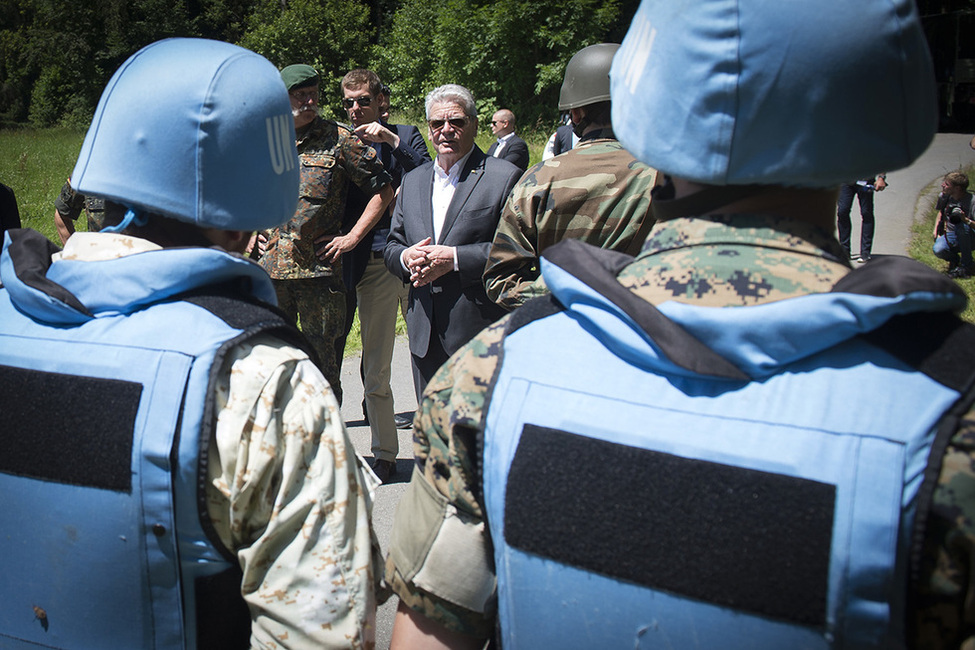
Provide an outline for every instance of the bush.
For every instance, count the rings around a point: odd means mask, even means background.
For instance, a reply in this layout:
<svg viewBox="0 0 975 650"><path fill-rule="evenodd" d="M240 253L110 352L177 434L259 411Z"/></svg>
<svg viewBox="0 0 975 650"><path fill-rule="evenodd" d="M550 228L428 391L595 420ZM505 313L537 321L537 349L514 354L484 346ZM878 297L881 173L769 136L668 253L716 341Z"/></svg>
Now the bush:
<svg viewBox="0 0 975 650"><path fill-rule="evenodd" d="M393 90L392 105L416 118L421 118L425 94L443 83L456 83L466 86L475 94L481 119L489 118L499 108L511 108L521 125L539 126L550 131L557 125L557 101L565 66L573 54L583 47L604 41L624 14L621 0L581 0L569 4L547 0L406 0L396 12L391 30L384 37L374 59L376 70Z"/></svg>
<svg viewBox="0 0 975 650"><path fill-rule="evenodd" d="M321 93L320 107L324 116L342 120L346 118L340 104L339 82L348 70L367 65L366 56L372 33L367 6L354 0L290 0L283 9L280 0L263 0L248 21L249 27L239 44L264 56L280 68L297 63L313 65L321 77L320 87Z"/></svg>

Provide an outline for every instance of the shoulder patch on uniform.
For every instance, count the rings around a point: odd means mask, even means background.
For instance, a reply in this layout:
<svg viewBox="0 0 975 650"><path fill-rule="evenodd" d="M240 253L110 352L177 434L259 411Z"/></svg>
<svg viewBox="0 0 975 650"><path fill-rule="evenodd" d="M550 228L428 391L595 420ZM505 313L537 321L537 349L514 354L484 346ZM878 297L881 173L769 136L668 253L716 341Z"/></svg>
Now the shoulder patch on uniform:
<svg viewBox="0 0 975 650"><path fill-rule="evenodd" d="M619 579L722 606L808 626L825 628L829 564L835 499L835 485L640 449L527 424L512 462L505 497L504 536L511 546L555 561Z"/></svg>

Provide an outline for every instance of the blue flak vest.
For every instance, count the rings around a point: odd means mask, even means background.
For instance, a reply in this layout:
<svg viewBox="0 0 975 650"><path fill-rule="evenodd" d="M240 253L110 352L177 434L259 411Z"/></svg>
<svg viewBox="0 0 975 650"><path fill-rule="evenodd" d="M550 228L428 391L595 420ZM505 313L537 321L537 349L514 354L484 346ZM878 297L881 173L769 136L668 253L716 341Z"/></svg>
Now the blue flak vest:
<svg viewBox="0 0 975 650"><path fill-rule="evenodd" d="M952 361L975 358L975 330L952 315L966 300L957 287L940 275L904 258L877 259L839 282L834 291L752 307L704 308L669 302L654 308L616 283L615 273L631 259L568 241L546 251L542 270L553 295L530 302L512 315L489 397L483 439L483 496L495 553L501 638L503 648L755 648L902 648L911 553L918 546L945 442L972 401L972 367L943 362L937 351L969 349Z"/></svg>
<svg viewBox="0 0 975 650"><path fill-rule="evenodd" d="M212 379L228 350L261 331L298 343L300 337L266 301L274 298L267 275L250 261L212 249L166 249L100 262L50 261L55 248L33 230L7 232L0 266L0 445L0 572L0 648L247 648L250 635L249 615L240 593L240 570L233 552L223 547L209 522L204 495L208 447L216 420Z"/></svg>

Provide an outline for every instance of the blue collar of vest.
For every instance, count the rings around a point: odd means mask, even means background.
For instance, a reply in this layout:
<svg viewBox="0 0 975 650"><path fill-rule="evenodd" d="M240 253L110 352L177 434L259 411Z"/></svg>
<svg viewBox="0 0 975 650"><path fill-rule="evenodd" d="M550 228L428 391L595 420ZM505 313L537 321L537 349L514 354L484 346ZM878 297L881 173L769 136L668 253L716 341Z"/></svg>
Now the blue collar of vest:
<svg viewBox="0 0 975 650"><path fill-rule="evenodd" d="M617 272L633 258L602 251L573 240L567 240L543 252L542 273L546 284L572 317L617 354L636 364L664 372L688 375L706 375L734 380L763 378L778 372L782 367L880 327L895 316L917 312L950 312L963 310L967 299L959 287L953 282L921 264L902 257L879 258L844 277L830 293L813 294L750 307L702 307L670 301L657 306L643 301L616 281Z"/></svg>
<svg viewBox="0 0 975 650"><path fill-rule="evenodd" d="M275 292L268 276L259 266L244 258L215 248L172 248L138 253L114 259L97 261L59 260L52 263L51 256L58 249L38 232L25 229L6 231L0 261L0 279L15 306L35 320L56 324L77 325L93 318L131 313L146 306L202 287L234 282L241 291L270 304L276 304Z"/></svg>

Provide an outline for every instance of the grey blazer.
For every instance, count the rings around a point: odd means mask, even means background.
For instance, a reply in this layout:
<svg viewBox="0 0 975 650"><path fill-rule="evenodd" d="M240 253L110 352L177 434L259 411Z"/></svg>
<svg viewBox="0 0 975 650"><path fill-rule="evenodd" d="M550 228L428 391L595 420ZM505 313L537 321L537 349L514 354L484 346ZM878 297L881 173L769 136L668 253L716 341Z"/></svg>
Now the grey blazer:
<svg viewBox="0 0 975 650"><path fill-rule="evenodd" d="M476 145L460 174L457 186L446 216L438 244L456 247L459 272L450 272L424 287L411 287L406 318L411 353L421 358L426 355L432 336L438 336L445 351L450 355L506 312L488 298L483 286L482 276L503 206L511 190L520 177L522 171L509 162L486 156ZM393 214L390 232L384 252L385 263L390 272L408 282L409 274L401 267L400 256L405 249L427 237L433 237L432 205L433 165L432 161L405 174Z"/></svg>

